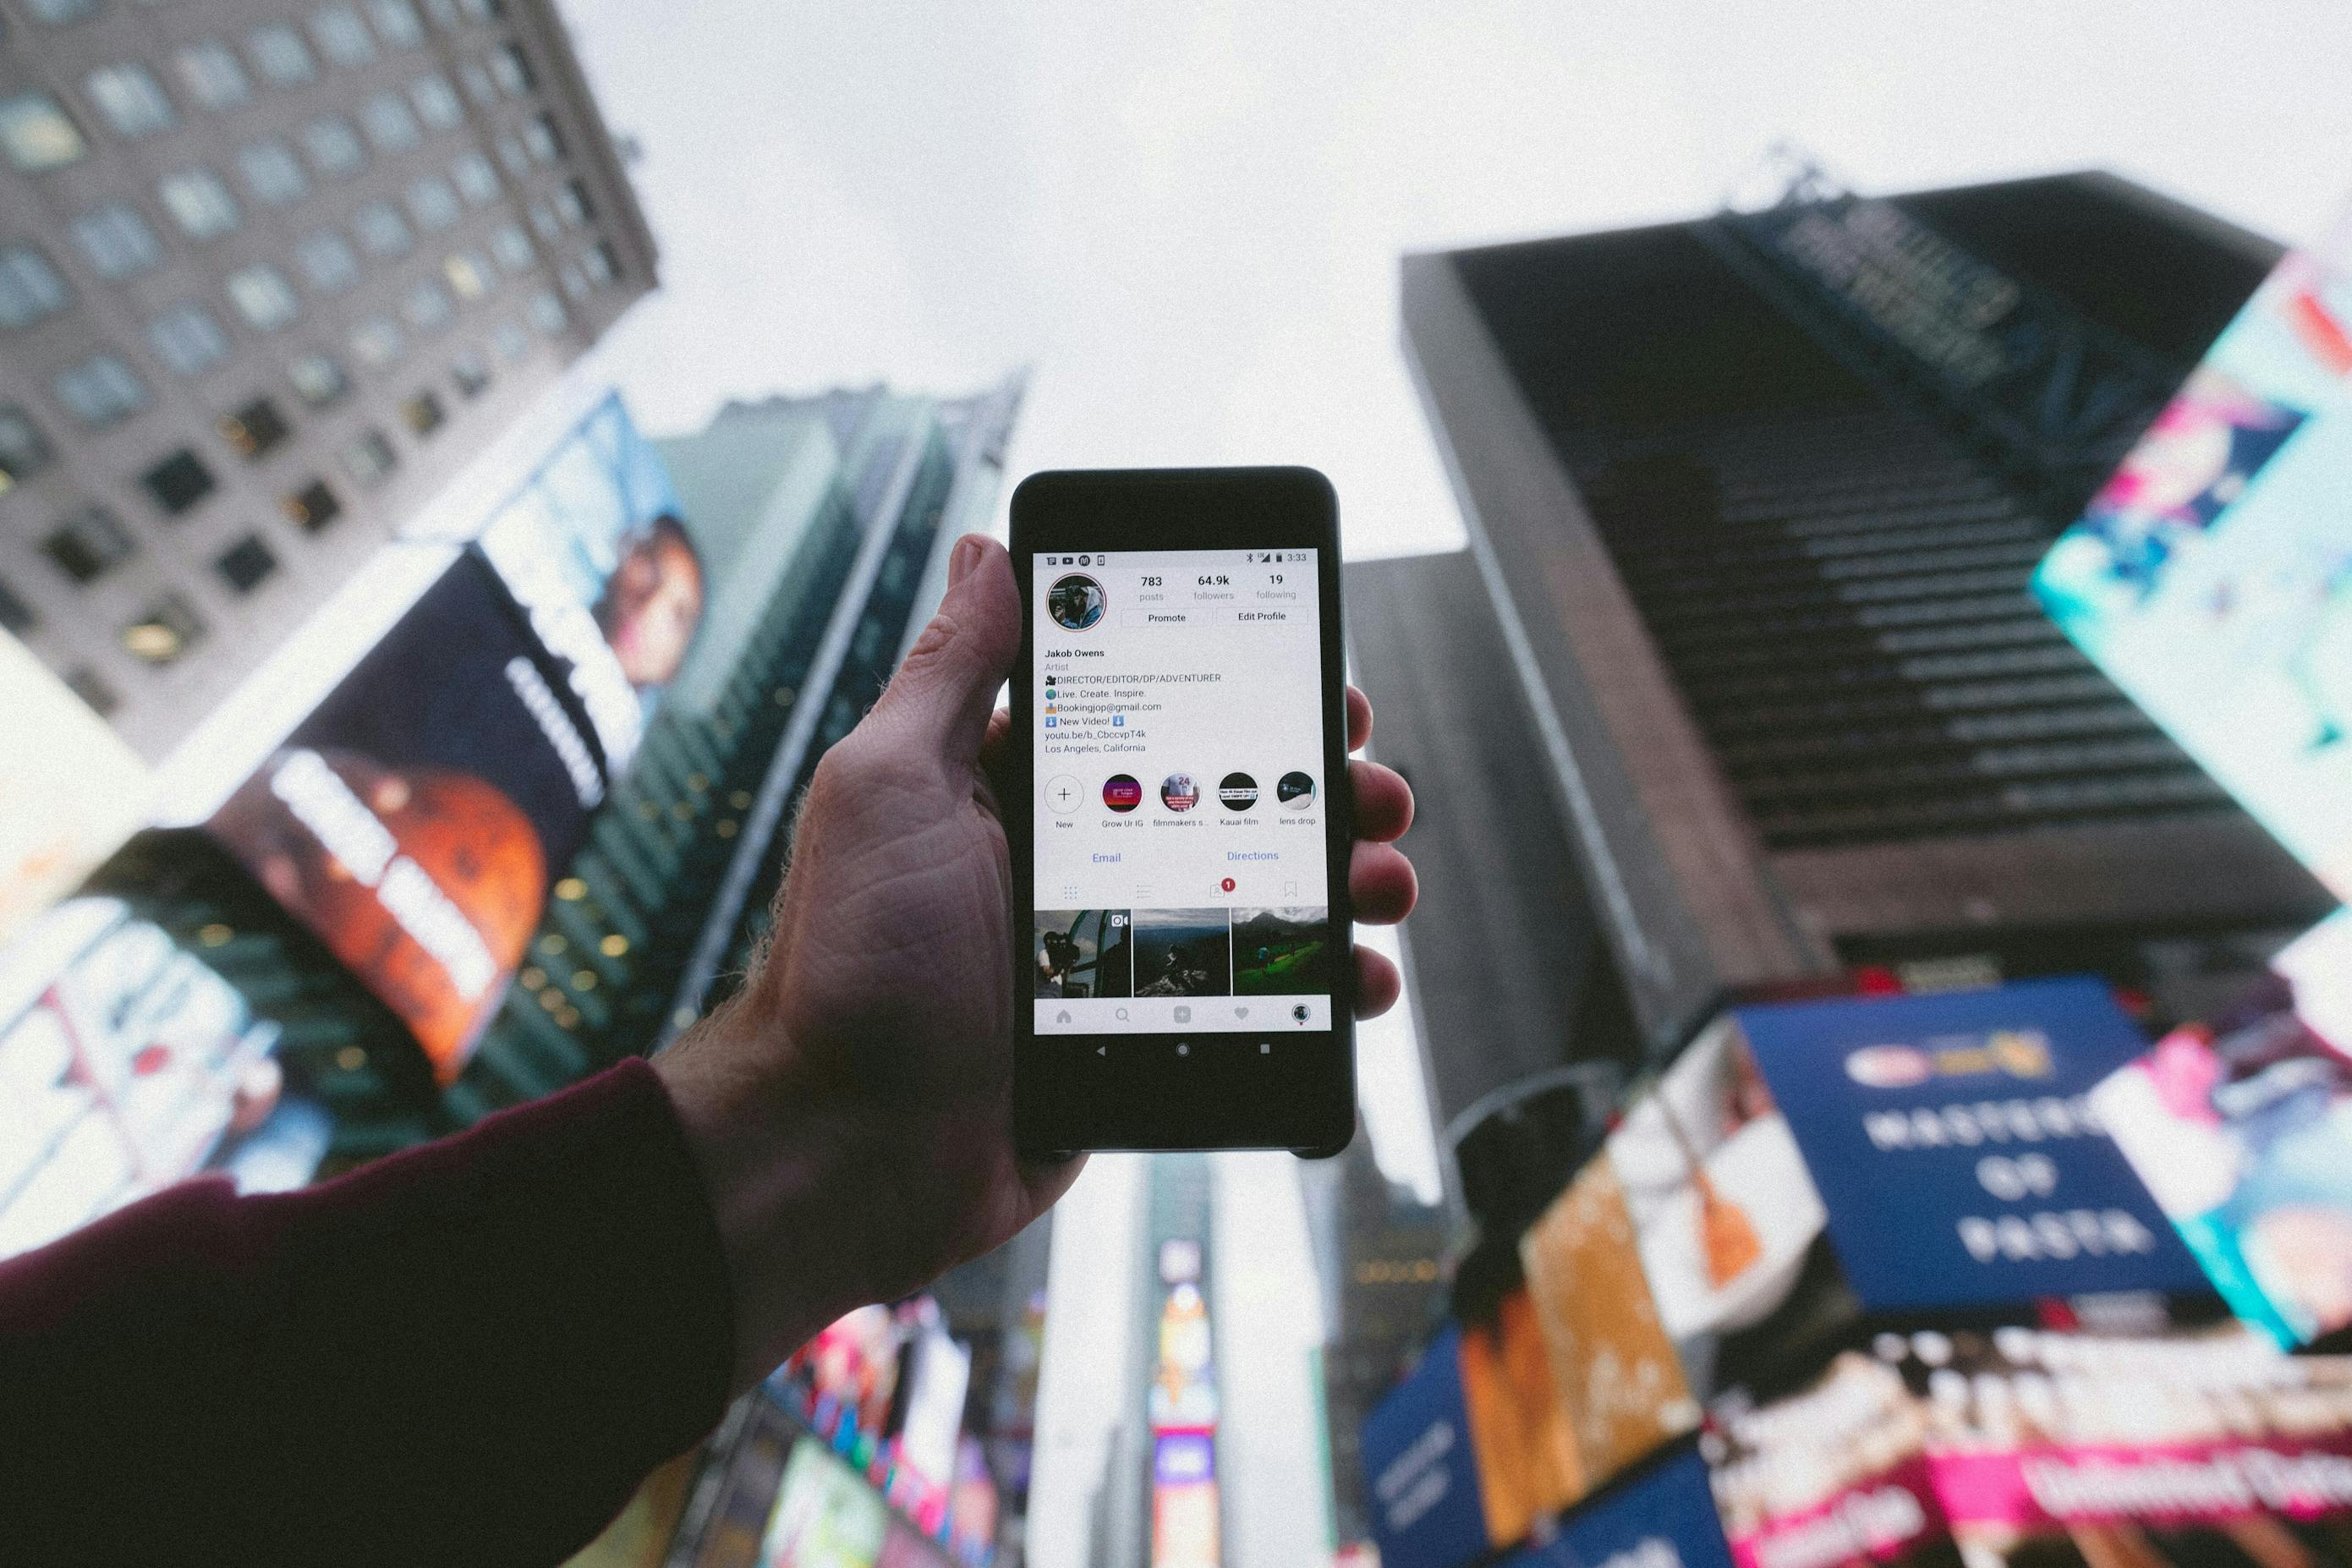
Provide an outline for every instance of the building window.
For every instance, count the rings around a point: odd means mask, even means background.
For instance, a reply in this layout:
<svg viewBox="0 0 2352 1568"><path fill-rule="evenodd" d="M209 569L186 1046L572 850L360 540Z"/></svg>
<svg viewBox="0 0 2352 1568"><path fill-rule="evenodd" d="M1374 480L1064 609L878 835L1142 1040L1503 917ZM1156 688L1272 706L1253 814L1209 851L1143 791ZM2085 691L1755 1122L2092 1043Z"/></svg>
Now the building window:
<svg viewBox="0 0 2352 1568"><path fill-rule="evenodd" d="M340 401L350 390L350 382L339 364L327 354L313 353L298 357L288 366L288 380L302 403L312 409L323 409Z"/></svg>
<svg viewBox="0 0 2352 1568"><path fill-rule="evenodd" d="M39 92L26 92L0 100L0 148L5 151L11 163L20 172L35 174L69 164L84 156L88 148L78 128L52 99Z"/></svg>
<svg viewBox="0 0 2352 1568"><path fill-rule="evenodd" d="M490 250L501 267L509 274L518 276L530 269L535 260L535 253L530 241L519 226L509 223L494 232L489 240Z"/></svg>
<svg viewBox="0 0 2352 1568"><path fill-rule="evenodd" d="M55 378L54 389L59 403L89 429L110 427L146 407L151 396L145 384L118 355L101 352L59 372Z"/></svg>
<svg viewBox="0 0 2352 1568"><path fill-rule="evenodd" d="M138 212L125 204L114 203L90 209L73 220L71 227L76 240L95 271L109 280L131 277L153 268L162 258L161 246Z"/></svg>
<svg viewBox="0 0 2352 1568"><path fill-rule="evenodd" d="M352 331L350 342L352 354L364 368L378 369L394 363L404 351L404 343L399 326L387 317L378 316L363 321Z"/></svg>
<svg viewBox="0 0 2352 1568"><path fill-rule="evenodd" d="M250 593L277 569L278 559L258 535L249 534L215 558L215 570L238 594Z"/></svg>
<svg viewBox="0 0 2352 1568"><path fill-rule="evenodd" d="M408 226L396 210L386 204L378 203L360 209L353 216L353 226L362 247L372 255L381 258L392 258L404 255L413 247L414 240Z"/></svg>
<svg viewBox="0 0 2352 1568"><path fill-rule="evenodd" d="M336 64L351 67L365 65L376 58L376 46L356 13L347 5L332 5L320 8L310 17L310 29L320 53Z"/></svg>
<svg viewBox="0 0 2352 1568"><path fill-rule="evenodd" d="M481 23L495 19L501 13L501 7L493 0L458 0L458 7L462 14L471 21Z"/></svg>
<svg viewBox="0 0 2352 1568"><path fill-rule="evenodd" d="M558 270L558 279L564 294L575 303L583 300L589 289L588 279L581 264L575 260L565 260Z"/></svg>
<svg viewBox="0 0 2352 1568"><path fill-rule="evenodd" d="M446 423L446 411L438 395L431 391L426 390L416 393L401 405L401 415L403 421L413 434L420 437L430 436Z"/></svg>
<svg viewBox="0 0 2352 1568"><path fill-rule="evenodd" d="M527 332L520 321L509 320L500 323L493 330L491 340L492 348L502 361L510 363L518 363L528 355L530 345Z"/></svg>
<svg viewBox="0 0 2352 1568"><path fill-rule="evenodd" d="M182 376L194 376L228 358L231 348L225 331L208 310L195 302L183 302L163 311L148 324L150 345L169 368Z"/></svg>
<svg viewBox="0 0 2352 1568"><path fill-rule="evenodd" d="M249 143L237 153L240 174L256 199L267 206L280 207L289 205L302 199L310 190L309 181L290 148L282 141L273 137Z"/></svg>
<svg viewBox="0 0 2352 1568"><path fill-rule="evenodd" d="M75 513L48 535L40 547L52 563L75 583L86 584L95 581L137 551L134 540L110 510L93 505Z"/></svg>
<svg viewBox="0 0 2352 1568"><path fill-rule="evenodd" d="M156 506L167 516L176 517L184 514L218 487L211 471L192 449L182 447L149 468L139 480Z"/></svg>
<svg viewBox="0 0 2352 1568"><path fill-rule="evenodd" d="M363 167L367 157L359 137L346 118L332 113L319 116L307 122L299 133L306 153L321 175L339 179L351 177Z"/></svg>
<svg viewBox="0 0 2352 1568"><path fill-rule="evenodd" d="M557 239L562 232L562 226L552 206L546 200L538 200L531 203L528 215L531 227L543 241Z"/></svg>
<svg viewBox="0 0 2352 1568"><path fill-rule="evenodd" d="M177 120L170 100L152 74L142 66L127 62L96 68L84 79L84 90L101 116L117 133L127 138L142 137L171 129Z"/></svg>
<svg viewBox="0 0 2352 1568"><path fill-rule="evenodd" d="M525 126L522 132L523 143L532 161L541 165L551 164L561 160L564 153L562 140L549 118L541 116Z"/></svg>
<svg viewBox="0 0 2352 1568"><path fill-rule="evenodd" d="M61 25L82 19L97 13L99 0L26 0L26 9L36 19L53 25Z"/></svg>
<svg viewBox="0 0 2352 1568"><path fill-rule="evenodd" d="M426 174L413 181L406 193L407 206L418 224L426 230L445 229L456 224L461 216L460 205L447 181L436 174Z"/></svg>
<svg viewBox="0 0 2352 1568"><path fill-rule="evenodd" d="M122 629L120 640L126 650L151 666L164 667L175 663L202 640L205 626L184 595L168 593Z"/></svg>
<svg viewBox="0 0 2352 1568"><path fill-rule="evenodd" d="M425 42L424 29L416 10L409 0L368 0L368 16L378 35L388 47L397 50L421 47Z"/></svg>
<svg viewBox="0 0 2352 1568"><path fill-rule="evenodd" d="M455 89L445 77L429 73L411 83L408 93L417 117L427 126L437 131L448 131L462 123L464 110Z"/></svg>
<svg viewBox="0 0 2352 1568"><path fill-rule="evenodd" d="M478 107L488 109L498 101L499 94L488 73L478 62L470 59L460 62L457 68L459 81L467 99Z"/></svg>
<svg viewBox="0 0 2352 1568"><path fill-rule="evenodd" d="M388 438L380 431L370 429L345 445L341 455L345 469L361 488L373 488L383 482L397 466L397 457Z"/></svg>
<svg viewBox="0 0 2352 1568"><path fill-rule="evenodd" d="M542 334L552 337L562 331L568 321L568 314L562 301L553 291L542 290L532 298L529 309L533 322Z"/></svg>
<svg viewBox="0 0 2352 1568"><path fill-rule="evenodd" d="M35 475L48 465L54 455L51 446L27 414L16 405L0 405L0 494Z"/></svg>
<svg viewBox="0 0 2352 1568"><path fill-rule="evenodd" d="M618 275L618 263L610 244L600 242L583 253L582 259L584 269L592 282L600 287L611 285Z"/></svg>
<svg viewBox="0 0 2352 1568"><path fill-rule="evenodd" d="M416 283L403 299L402 312L411 326L421 334L437 331L448 322L454 309L447 291L436 282L427 279Z"/></svg>
<svg viewBox="0 0 2352 1568"><path fill-rule="evenodd" d="M101 719L110 715L119 707L119 697L109 683L86 666L77 666L65 676L64 684Z"/></svg>
<svg viewBox="0 0 2352 1568"><path fill-rule="evenodd" d="M28 242L0 247L0 327L21 328L62 311L71 300L66 284L45 255Z"/></svg>
<svg viewBox="0 0 2352 1568"><path fill-rule="evenodd" d="M502 92L510 97L521 96L532 90L536 85L535 77L528 59L519 47L509 42L488 52L486 61L490 77Z"/></svg>
<svg viewBox="0 0 2352 1568"><path fill-rule="evenodd" d="M272 401L266 397L255 399L219 421L218 428L225 442L247 460L257 460L287 440L292 432L289 424Z"/></svg>
<svg viewBox="0 0 2352 1568"><path fill-rule="evenodd" d="M460 195L468 205L481 206L495 201L499 195L499 183L489 160L479 153L469 151L454 160L450 166L450 175Z"/></svg>
<svg viewBox="0 0 2352 1568"><path fill-rule="evenodd" d="M0 630L20 637L37 626L38 617L29 605L4 580L0 580Z"/></svg>
<svg viewBox="0 0 2352 1568"><path fill-rule="evenodd" d="M424 0L425 12L434 24L445 30L455 30L463 25L454 0Z"/></svg>
<svg viewBox="0 0 2352 1568"><path fill-rule="evenodd" d="M483 258L474 252L461 252L451 256L446 260L444 271L451 289L460 300L470 300L482 297L495 284L495 276Z"/></svg>
<svg viewBox="0 0 2352 1568"><path fill-rule="evenodd" d="M358 279L360 264L349 242L334 230L320 229L303 237L295 246L295 258L310 285L319 292L331 295L343 292Z"/></svg>
<svg viewBox="0 0 2352 1568"><path fill-rule="evenodd" d="M205 108L222 111L247 103L252 96L247 77L234 54L224 44L208 40L183 49L176 59L180 77L190 96Z"/></svg>
<svg viewBox="0 0 2352 1568"><path fill-rule="evenodd" d="M296 86L312 81L317 75L314 58L293 27L279 22L257 26L247 37L247 52L263 77L278 86Z"/></svg>
<svg viewBox="0 0 2352 1568"><path fill-rule="evenodd" d="M284 497L280 503L281 510L293 524L307 532L316 533L341 514L341 502L324 480L314 479L301 489Z"/></svg>
<svg viewBox="0 0 2352 1568"><path fill-rule="evenodd" d="M451 366L451 376L461 395L469 401L478 397L489 387L492 377L488 362L478 351L467 350L454 358Z"/></svg>
<svg viewBox="0 0 2352 1568"><path fill-rule="evenodd" d="M299 313L299 300L292 287L282 272L268 264L256 264L228 275L225 286L234 304L249 323L261 331L276 331L292 322Z"/></svg>
<svg viewBox="0 0 2352 1568"><path fill-rule="evenodd" d="M529 155L519 140L511 136L502 136L496 142L496 150L500 163L513 179L520 181L529 178L532 169Z"/></svg>
<svg viewBox="0 0 2352 1568"><path fill-rule="evenodd" d="M381 152L395 153L415 148L422 139L419 126L406 101L397 94L387 90L371 97L362 108L361 119L372 142Z"/></svg>
<svg viewBox="0 0 2352 1568"><path fill-rule="evenodd" d="M232 232L241 226L241 214L226 185L207 169L194 168L165 176L159 184L159 194L164 205L189 237L202 241Z"/></svg>
<svg viewBox="0 0 2352 1568"><path fill-rule="evenodd" d="M575 179L556 194L555 201L559 214L568 226L579 226L593 219L596 215L596 208L583 184Z"/></svg>

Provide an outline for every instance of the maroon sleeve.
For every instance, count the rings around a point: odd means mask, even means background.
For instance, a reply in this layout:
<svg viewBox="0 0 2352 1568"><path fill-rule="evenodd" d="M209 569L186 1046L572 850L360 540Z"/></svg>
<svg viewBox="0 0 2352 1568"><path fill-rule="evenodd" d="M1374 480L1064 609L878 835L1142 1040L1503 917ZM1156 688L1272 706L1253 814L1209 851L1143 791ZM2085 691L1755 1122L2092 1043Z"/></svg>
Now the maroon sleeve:
<svg viewBox="0 0 2352 1568"><path fill-rule="evenodd" d="M654 1466L693 1445L723 1412L730 1358L731 1303L720 1244L698 1174L658 1077L634 1059L572 1089L301 1194L239 1198L219 1180L185 1184L0 1268L0 1562L315 1562L342 1564L554 1564L594 1535Z"/></svg>

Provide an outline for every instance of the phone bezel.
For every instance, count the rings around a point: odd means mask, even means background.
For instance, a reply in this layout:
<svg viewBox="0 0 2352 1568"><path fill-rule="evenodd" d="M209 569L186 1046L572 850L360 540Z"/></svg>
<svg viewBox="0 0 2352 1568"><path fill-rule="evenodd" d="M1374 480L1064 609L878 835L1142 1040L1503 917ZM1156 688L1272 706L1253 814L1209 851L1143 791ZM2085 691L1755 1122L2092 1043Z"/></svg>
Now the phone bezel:
<svg viewBox="0 0 2352 1568"><path fill-rule="evenodd" d="M1024 479L1011 498L1011 552L1022 603L1022 639L1011 686L1010 800L1004 803L1014 887L1014 1114L1016 1142L1027 1157L1052 1158L1087 1150L1288 1149L1308 1158L1339 1153L1354 1134L1354 965L1346 949L1352 927L1347 878L1353 837L1344 691L1344 649L1336 494L1321 473L1307 468L1042 471ZM1028 969L1035 904L1031 844L1034 820L1034 578L1037 554L1108 551L1313 548L1317 552L1328 889L1325 897L1341 952L1333 966L1332 1029L1312 1032L1037 1035Z"/></svg>

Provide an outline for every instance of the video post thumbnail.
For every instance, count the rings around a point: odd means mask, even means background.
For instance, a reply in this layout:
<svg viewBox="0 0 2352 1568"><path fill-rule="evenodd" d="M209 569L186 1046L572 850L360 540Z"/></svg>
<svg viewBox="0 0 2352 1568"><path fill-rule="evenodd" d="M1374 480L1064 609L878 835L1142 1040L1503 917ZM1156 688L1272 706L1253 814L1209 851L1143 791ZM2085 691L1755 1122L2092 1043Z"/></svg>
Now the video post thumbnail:
<svg viewBox="0 0 2352 1568"><path fill-rule="evenodd" d="M1137 910L1132 914L1137 997L1200 997L1231 995L1233 940L1227 910L1211 909Z"/></svg>
<svg viewBox="0 0 2352 1568"><path fill-rule="evenodd" d="M1033 996L1037 1000L1130 996L1134 966L1130 912L1125 910L1035 910L1032 946Z"/></svg>
<svg viewBox="0 0 2352 1568"><path fill-rule="evenodd" d="M1322 994L1331 993L1331 933L1328 910L1320 907L1234 908L1232 912L1234 994L1238 995Z"/></svg>

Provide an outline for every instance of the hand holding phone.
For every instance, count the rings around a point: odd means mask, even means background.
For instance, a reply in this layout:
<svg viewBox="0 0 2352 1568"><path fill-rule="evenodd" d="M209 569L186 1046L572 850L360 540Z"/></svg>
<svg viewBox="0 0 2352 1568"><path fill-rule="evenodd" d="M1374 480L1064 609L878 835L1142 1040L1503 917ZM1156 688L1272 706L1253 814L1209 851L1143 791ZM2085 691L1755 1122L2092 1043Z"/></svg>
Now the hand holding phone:
<svg viewBox="0 0 2352 1568"><path fill-rule="evenodd" d="M1040 1153L1093 1148L1288 1147L1303 1153L1335 1153L1352 1136L1355 984L1349 878L1354 818L1342 668L1336 505L1328 481L1307 468L1043 473L1023 483L1013 500L1013 556L1024 599L1024 640L1013 683L1013 748L1023 773L1010 805L1018 902L1015 938L1026 945L1016 1002L1015 1104L1021 1147Z"/></svg>
<svg viewBox="0 0 2352 1568"><path fill-rule="evenodd" d="M706 1184L732 1279L738 1345L732 1386L747 1389L816 1329L854 1306L906 1293L1017 1232L1067 1188L1080 1162L1016 1157L1013 1086L1015 1019L1029 1003L1028 925L1015 921L1015 858L1007 853L1024 749L1007 712L991 708L1016 658L1023 604L1015 574L1001 546L974 535L955 545L945 602L873 711L825 757L798 816L790 871L775 903L772 936L737 995L656 1058ZM1353 905L1361 919L1399 921L1413 901L1411 866L1387 842L1405 831L1411 797L1394 773L1355 763L1358 840L1349 860ZM1343 958L1361 1016L1383 1011L1397 996L1396 971L1375 953ZM1344 699L1350 747L1370 732L1370 708L1351 691ZM1081 942L1053 960L1065 973L1086 961Z"/></svg>

